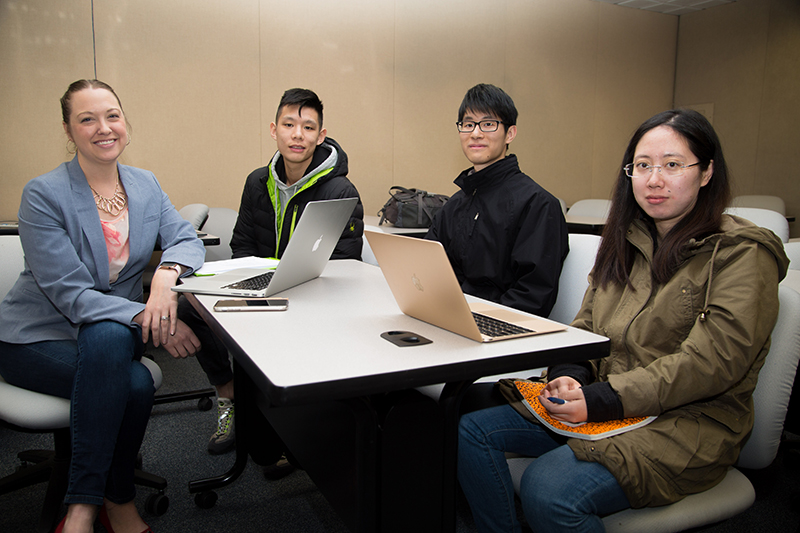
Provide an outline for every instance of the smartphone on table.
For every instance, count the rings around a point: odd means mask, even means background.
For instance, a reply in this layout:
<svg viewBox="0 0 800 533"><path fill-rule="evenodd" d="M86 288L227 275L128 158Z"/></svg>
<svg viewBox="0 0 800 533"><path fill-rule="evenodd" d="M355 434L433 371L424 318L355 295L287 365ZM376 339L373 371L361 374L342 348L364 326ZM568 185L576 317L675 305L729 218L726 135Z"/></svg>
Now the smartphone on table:
<svg viewBox="0 0 800 533"><path fill-rule="evenodd" d="M284 311L288 309L288 299L284 298L254 298L252 299L240 299L218 300L214 306L214 311L220 312L231 311Z"/></svg>

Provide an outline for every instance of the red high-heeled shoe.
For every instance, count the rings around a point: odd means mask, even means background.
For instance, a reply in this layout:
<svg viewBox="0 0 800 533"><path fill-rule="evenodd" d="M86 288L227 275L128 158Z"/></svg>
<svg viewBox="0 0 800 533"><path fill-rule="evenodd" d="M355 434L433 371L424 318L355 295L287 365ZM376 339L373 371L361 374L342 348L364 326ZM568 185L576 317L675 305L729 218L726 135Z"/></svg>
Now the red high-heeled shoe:
<svg viewBox="0 0 800 533"><path fill-rule="evenodd" d="M57 526L55 530L55 533L62 533L65 524L66 518L66 514L62 519Z"/></svg>
<svg viewBox="0 0 800 533"><path fill-rule="evenodd" d="M111 525L106 509L105 505L102 505L99 514L99 518L101 523L108 533L115 533L115 532ZM145 522L146 528L142 533L154 533L150 527ZM57 528L56 533L62 533Z"/></svg>

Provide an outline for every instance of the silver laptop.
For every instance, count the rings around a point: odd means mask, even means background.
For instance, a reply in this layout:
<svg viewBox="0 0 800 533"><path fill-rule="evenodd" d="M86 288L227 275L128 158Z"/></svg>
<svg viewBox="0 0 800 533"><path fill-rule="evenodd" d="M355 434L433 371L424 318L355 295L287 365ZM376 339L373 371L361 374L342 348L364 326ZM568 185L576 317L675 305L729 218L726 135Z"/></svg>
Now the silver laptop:
<svg viewBox="0 0 800 533"><path fill-rule="evenodd" d="M566 326L487 303L467 303L441 242L365 230L366 237L401 311L407 315L479 342L490 342L566 330Z"/></svg>
<svg viewBox="0 0 800 533"><path fill-rule="evenodd" d="M173 291L234 297L252 297L259 298L268 297L295 286L319 277L326 265L343 231L357 204L358 198L347 198L311 202L307 204L279 263L276 269L272 270L253 268L243 268L212 276L190 276L183 279L183 284L173 287Z"/></svg>

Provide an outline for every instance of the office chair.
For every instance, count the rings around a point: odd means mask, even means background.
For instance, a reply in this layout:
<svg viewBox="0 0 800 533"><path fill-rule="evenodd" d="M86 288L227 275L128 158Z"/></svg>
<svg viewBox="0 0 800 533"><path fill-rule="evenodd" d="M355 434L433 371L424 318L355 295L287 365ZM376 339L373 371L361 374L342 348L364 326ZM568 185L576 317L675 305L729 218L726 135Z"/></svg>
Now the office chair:
<svg viewBox="0 0 800 533"><path fill-rule="evenodd" d="M230 208L218 207L212 207L208 209L208 216L205 222L201 227L202 231L220 237L220 245L206 247L206 261L214 261L232 259L232 254L230 243L234 227L238 217L238 212Z"/></svg>
<svg viewBox="0 0 800 533"><path fill-rule="evenodd" d="M753 395L755 415L754 427L740 454L737 467L749 469L762 469L770 465L776 456L781 440L785 418L800 354L800 293L782 285L779 289L780 307L777 322L772 333L772 344L764 365L759 374L758 383ZM730 467L723 481L707 491L688 496L680 501L667 506L625 510L602 518L608 533L637 533L643 531L654 533L669 533L711 524L735 516L750 507L755 500L755 491L748 478L736 468ZM536 459L515 457L507 459L517 494L522 475L528 464Z"/></svg>
<svg viewBox="0 0 800 533"><path fill-rule="evenodd" d="M208 217L209 211L209 207L204 204L196 203L194 204L189 204L183 207L178 211L182 218L190 222L195 229L198 230L202 228Z"/></svg>
<svg viewBox="0 0 800 533"><path fill-rule="evenodd" d="M574 216L578 216L597 217L606 219L611 205L611 201L606 199L584 199L576 202L568 209L567 214Z"/></svg>
<svg viewBox="0 0 800 533"><path fill-rule="evenodd" d="M785 243L789 241L789 224L786 218L778 212L768 209L744 207L727 207L724 212L727 214L737 216L748 220L761 227L771 230Z"/></svg>
<svg viewBox="0 0 800 533"><path fill-rule="evenodd" d="M30 450L17 453L23 466L16 472L0 479L0 495L43 482L49 482L37 530L43 532L52 531L56 524L66 490L71 447L69 424L70 418L70 400L35 392L8 384L0 375L0 424L15 431L34 433L53 433L55 450ZM23 251L18 235L0 235L0 300L4 297L24 267ZM156 489L158 493L150 495L145 503L147 511L155 515L165 514L170 502L164 492L168 483L163 478L138 470L135 474L135 483ZM161 370L155 362L143 357L142 361L151 373L156 390L160 387L162 380Z"/></svg>
<svg viewBox="0 0 800 533"><path fill-rule="evenodd" d="M733 198L731 202L731 207L747 207L769 209L777 212L785 216L786 214L785 203L783 199L777 196L761 195L741 195Z"/></svg>

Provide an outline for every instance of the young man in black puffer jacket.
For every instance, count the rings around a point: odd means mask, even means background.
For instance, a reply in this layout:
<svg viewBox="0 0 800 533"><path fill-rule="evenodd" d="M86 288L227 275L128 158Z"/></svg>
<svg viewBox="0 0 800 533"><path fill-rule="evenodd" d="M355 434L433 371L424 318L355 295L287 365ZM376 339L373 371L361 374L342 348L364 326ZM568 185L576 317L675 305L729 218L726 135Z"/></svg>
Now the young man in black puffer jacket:
<svg viewBox="0 0 800 533"><path fill-rule="evenodd" d="M323 105L314 91L295 88L285 92L280 102L275 121L269 127L278 148L269 165L255 170L247 177L231 242L233 258L252 256L280 258L305 207L310 201L359 197L358 191L348 178L348 157L337 142L327 136L323 123ZM233 373L228 352L222 342L214 335L184 297L179 303L179 316L191 327L202 343L197 358L218 394L217 429L208 443L208 453L222 454L233 450L235 446ZM332 254L331 259L361 259L363 227L363 206L360 199ZM290 464L283 468L265 467L265 475L272 477L291 470Z"/></svg>

